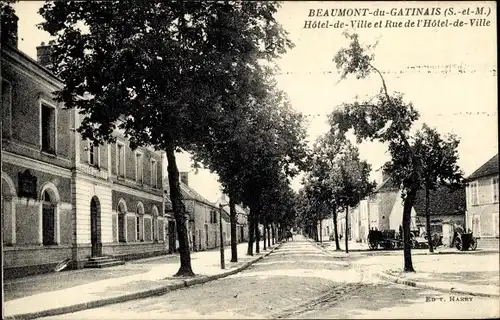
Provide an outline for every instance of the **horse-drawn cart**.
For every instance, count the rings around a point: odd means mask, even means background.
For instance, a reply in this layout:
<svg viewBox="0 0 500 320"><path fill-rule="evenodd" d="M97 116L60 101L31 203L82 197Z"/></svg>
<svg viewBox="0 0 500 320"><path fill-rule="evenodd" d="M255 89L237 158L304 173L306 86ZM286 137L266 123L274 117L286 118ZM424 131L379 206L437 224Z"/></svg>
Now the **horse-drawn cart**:
<svg viewBox="0 0 500 320"><path fill-rule="evenodd" d="M465 232L465 231L461 226L457 225L454 226L453 244L458 250L462 251L466 251L470 249L472 250L476 250L477 246L477 241L475 237L473 236L472 232Z"/></svg>
<svg viewBox="0 0 500 320"><path fill-rule="evenodd" d="M402 242L400 238L396 236L395 230L383 230L385 231L377 230L370 230L369 232L367 241L370 249L373 250L377 249L379 246L384 249L397 249L402 247Z"/></svg>

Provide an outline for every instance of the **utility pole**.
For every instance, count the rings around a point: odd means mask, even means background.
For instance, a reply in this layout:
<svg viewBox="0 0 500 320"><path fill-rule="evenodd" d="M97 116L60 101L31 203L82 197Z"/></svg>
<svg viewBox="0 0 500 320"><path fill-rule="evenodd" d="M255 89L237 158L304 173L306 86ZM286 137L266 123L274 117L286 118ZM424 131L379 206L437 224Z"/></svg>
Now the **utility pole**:
<svg viewBox="0 0 500 320"><path fill-rule="evenodd" d="M349 227L348 219L349 209L348 211L349 205L347 205L346 208L346 213L345 220L346 224L345 241L345 252L348 253L348 245Z"/></svg>
<svg viewBox="0 0 500 320"><path fill-rule="evenodd" d="M221 204L219 204L219 220L220 238L220 259L221 269L225 269L224 246L223 242L223 235L222 216L222 211L223 205Z"/></svg>

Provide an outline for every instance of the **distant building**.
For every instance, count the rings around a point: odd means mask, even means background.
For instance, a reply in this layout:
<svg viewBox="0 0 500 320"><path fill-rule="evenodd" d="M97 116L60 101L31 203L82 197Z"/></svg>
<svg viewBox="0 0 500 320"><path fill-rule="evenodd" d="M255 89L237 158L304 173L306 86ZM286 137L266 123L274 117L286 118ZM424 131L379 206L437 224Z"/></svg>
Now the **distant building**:
<svg viewBox="0 0 500 320"><path fill-rule="evenodd" d="M499 244L499 174L499 162L498 153L481 166L466 179L468 184L466 191L467 195L466 200L467 205L466 220L466 225L467 229L471 229L475 237L479 238L478 243L478 247L493 247L498 248Z"/></svg>
<svg viewBox="0 0 500 320"><path fill-rule="evenodd" d="M465 188L461 188L457 190L452 190L448 187L444 186L438 186L437 190L430 190L429 195L429 211L431 227L431 232L442 234L443 232L443 223L448 223L452 225L456 225L465 226L466 194ZM425 205L426 201L425 196L425 190L421 189L417 192L414 204L414 208L416 212L416 227L423 231L426 230L426 218Z"/></svg>
<svg viewBox="0 0 500 320"><path fill-rule="evenodd" d="M248 242L248 211L242 208L240 205L236 204L235 207L237 215L237 235L238 243L244 242ZM224 213L229 217L230 212L229 205L229 201L226 195L223 194L214 204L218 207L222 204ZM262 226L258 226L260 227L262 233Z"/></svg>
<svg viewBox="0 0 500 320"><path fill-rule="evenodd" d="M187 172L180 173L180 182L182 198L186 209L186 216L187 226L190 244L190 249L194 251L202 251L220 247L220 226L219 221L222 212L222 234L224 245L230 245L231 236L230 233L230 225L229 208L227 200L225 196L213 203L202 196L193 188L189 186L189 177ZM170 227L167 231L169 238L169 252L173 252L178 248L178 243L175 238L175 221L173 218L173 213L168 194L168 179L165 177L165 202L166 214L169 220ZM238 205L236 205L237 215L237 232L238 242L248 241L247 212ZM223 211L220 210L219 204L223 204Z"/></svg>

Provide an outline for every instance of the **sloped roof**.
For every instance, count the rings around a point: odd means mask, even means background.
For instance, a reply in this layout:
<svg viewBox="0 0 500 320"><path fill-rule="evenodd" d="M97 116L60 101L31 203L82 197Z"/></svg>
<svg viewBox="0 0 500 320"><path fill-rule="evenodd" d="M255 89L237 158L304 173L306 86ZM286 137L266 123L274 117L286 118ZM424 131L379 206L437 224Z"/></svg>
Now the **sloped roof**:
<svg viewBox="0 0 500 320"><path fill-rule="evenodd" d="M499 164L498 153L494 156L475 171L467 178L468 181L476 179L483 177L494 175L498 175L499 173Z"/></svg>
<svg viewBox="0 0 500 320"><path fill-rule="evenodd" d="M382 183L377 186L373 192L375 193L379 192L390 191L400 190L399 189L394 183L392 178L386 178Z"/></svg>
<svg viewBox="0 0 500 320"><path fill-rule="evenodd" d="M248 212L243 208L240 205L236 204L235 207L237 215L238 223L242 224L246 223L246 217L248 216ZM217 207L220 204L222 204L224 213L229 217L230 214L229 203L227 200L225 200L224 196L221 196L215 203Z"/></svg>
<svg viewBox="0 0 500 320"><path fill-rule="evenodd" d="M440 186L435 190L431 190L429 200L430 198L430 215L460 215L465 213L466 207L466 192L464 188L452 191L447 186ZM414 208L418 216L425 216L425 190L420 189L417 193L414 203Z"/></svg>

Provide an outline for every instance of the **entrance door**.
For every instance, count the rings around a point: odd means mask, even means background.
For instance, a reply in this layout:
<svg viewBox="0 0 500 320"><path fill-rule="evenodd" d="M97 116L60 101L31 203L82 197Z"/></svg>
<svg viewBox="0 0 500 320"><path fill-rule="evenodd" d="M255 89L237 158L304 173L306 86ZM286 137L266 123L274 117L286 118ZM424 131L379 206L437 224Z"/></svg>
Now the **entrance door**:
<svg viewBox="0 0 500 320"><path fill-rule="evenodd" d="M96 196L91 199L90 209L91 211L90 217L91 229L91 257L97 257L102 255L101 231L100 218L100 206L99 201Z"/></svg>
<svg viewBox="0 0 500 320"><path fill-rule="evenodd" d="M43 244L46 245L51 245L55 244L55 230L54 225L55 227L54 214L54 208L52 204L48 203L44 203L43 206L42 216L43 226Z"/></svg>
<svg viewBox="0 0 500 320"><path fill-rule="evenodd" d="M245 240L244 237L244 227L242 226L240 226L240 232L241 236L240 238L240 242L243 242Z"/></svg>

